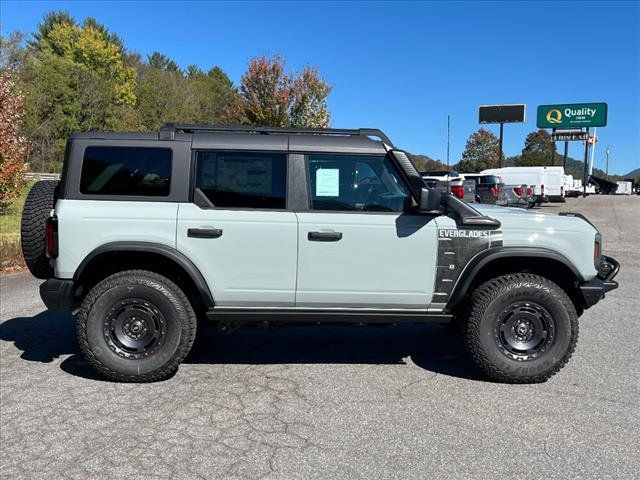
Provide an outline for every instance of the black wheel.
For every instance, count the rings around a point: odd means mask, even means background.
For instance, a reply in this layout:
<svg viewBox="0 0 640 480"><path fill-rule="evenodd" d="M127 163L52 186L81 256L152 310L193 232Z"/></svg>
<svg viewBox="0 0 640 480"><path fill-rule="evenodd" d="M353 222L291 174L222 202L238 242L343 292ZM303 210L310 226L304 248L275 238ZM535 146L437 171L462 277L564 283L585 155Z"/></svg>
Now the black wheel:
<svg viewBox="0 0 640 480"><path fill-rule="evenodd" d="M494 380L509 383L532 383L543 382L559 371L567 362L574 351L578 335L578 322L575 307L564 290L546 278L530 274L511 274L496 278L481 285L472 294L470 312L464 327L465 344L472 358L488 377Z"/></svg>
<svg viewBox="0 0 640 480"><path fill-rule="evenodd" d="M54 273L45 252L46 241L45 234L45 221L54 207L55 201L55 193L59 182L50 180L45 180L35 183L29 192L25 201L21 221L21 243L22 253L29 271L37 278L42 279L53 277Z"/></svg>
<svg viewBox="0 0 640 480"><path fill-rule="evenodd" d="M80 347L90 364L105 376L119 381L136 382L158 381L170 376L190 351L195 337L197 321L193 308L181 289L168 279L156 273L142 270L131 270L115 274L98 283L86 296L77 315L77 335Z"/></svg>

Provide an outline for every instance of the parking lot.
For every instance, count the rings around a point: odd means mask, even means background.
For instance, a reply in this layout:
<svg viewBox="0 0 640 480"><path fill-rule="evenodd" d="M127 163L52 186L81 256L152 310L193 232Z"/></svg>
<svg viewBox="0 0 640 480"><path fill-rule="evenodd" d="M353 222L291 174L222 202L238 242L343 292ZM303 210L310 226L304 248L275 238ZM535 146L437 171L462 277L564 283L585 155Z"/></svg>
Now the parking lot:
<svg viewBox="0 0 640 480"><path fill-rule="evenodd" d="M592 196L540 207L543 212L574 211L584 213L604 234L604 252L620 260L619 288L581 317L579 345L568 366L544 385L503 385L485 381L466 357L461 340L437 326L370 327L315 327L239 331L223 337L212 330L200 332L195 348L174 377L156 384L117 384L97 377L81 356L75 342L73 320L69 315L46 312L36 292L39 281L24 273L2 276L0 340L0 472L3 478L235 478L240 479L517 478L521 479L558 478L637 478L640 467L640 342L638 337L640 314L640 197Z"/></svg>

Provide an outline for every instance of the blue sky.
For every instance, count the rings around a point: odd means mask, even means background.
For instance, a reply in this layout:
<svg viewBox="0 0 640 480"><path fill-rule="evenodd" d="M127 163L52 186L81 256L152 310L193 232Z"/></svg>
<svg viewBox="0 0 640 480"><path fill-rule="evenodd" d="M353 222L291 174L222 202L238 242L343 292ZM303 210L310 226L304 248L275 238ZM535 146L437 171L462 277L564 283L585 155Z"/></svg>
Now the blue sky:
<svg viewBox="0 0 640 480"><path fill-rule="evenodd" d="M97 2L18 2L3 0L0 9L0 22L4 34L13 30L32 32L46 11L65 8L78 20L91 15L122 37L128 49L146 55L157 49L183 66L196 64L206 69L218 64L237 83L250 57L263 54L284 54L292 70L315 64L334 88L329 100L333 127L379 127L401 148L446 160L446 114L452 115L451 164L458 162L468 136L477 129L477 107L482 104L527 103L527 122L505 126L505 154L519 154L526 134L535 128L535 109L539 104L607 101L609 108L608 126L598 130L595 164L603 169L605 145L611 144L610 173L624 174L640 165L640 2L447 2L443 3L397 2L322 3L272 2ZM571 143L569 155L582 159L581 143ZM497 134L497 126L489 127Z"/></svg>

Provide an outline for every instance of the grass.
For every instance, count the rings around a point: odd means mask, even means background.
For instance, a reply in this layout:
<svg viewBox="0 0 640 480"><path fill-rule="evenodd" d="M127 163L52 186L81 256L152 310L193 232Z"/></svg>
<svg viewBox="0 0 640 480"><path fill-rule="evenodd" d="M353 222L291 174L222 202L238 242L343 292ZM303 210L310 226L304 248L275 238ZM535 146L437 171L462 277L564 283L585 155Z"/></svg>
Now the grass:
<svg viewBox="0 0 640 480"><path fill-rule="evenodd" d="M24 261L22 257L20 243L20 227L22 210L27 195L33 183L28 183L22 190L20 195L12 203L0 216L0 271L11 271L18 270L25 267Z"/></svg>

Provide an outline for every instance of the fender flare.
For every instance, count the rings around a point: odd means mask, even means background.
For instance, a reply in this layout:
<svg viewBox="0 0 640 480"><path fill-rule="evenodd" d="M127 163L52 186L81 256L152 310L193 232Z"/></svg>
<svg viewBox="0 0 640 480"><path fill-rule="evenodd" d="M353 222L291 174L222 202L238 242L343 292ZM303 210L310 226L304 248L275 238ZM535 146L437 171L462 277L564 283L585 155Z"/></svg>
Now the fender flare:
<svg viewBox="0 0 640 480"><path fill-rule="evenodd" d="M507 247L489 248L480 252L468 262L461 273L454 287L447 304L446 310L450 310L458 304L465 296L474 279L483 268L491 262L497 260L507 258L541 258L550 259L561 263L569 269L575 277L578 282L584 282L585 280L581 274L569 259L559 252L549 249L541 247Z"/></svg>
<svg viewBox="0 0 640 480"><path fill-rule="evenodd" d="M73 281L78 282L87 267L95 258L104 253L117 252L142 252L160 255L182 268L194 283L201 297L207 308L212 308L215 304L214 299L208 286L202 274L189 258L177 250L169 246L150 242L122 242L121 241L104 244L90 252L83 260L74 272Z"/></svg>

